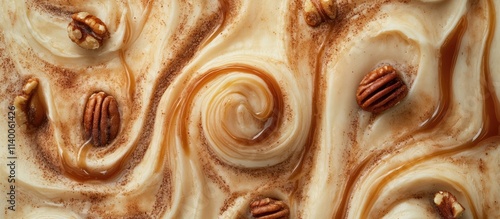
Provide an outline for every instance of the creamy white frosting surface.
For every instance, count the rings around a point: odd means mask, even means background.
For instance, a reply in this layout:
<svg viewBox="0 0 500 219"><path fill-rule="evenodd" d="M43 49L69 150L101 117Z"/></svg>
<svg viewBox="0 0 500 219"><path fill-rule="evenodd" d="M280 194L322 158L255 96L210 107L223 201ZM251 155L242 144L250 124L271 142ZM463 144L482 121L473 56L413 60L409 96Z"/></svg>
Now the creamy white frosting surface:
<svg viewBox="0 0 500 219"><path fill-rule="evenodd" d="M3 118L7 118L8 109L29 78L38 78L38 90L47 118L42 125L29 130L25 124L16 124L15 171L16 210L11 212L6 201L0 201L5 218L250 218L249 203L258 197L270 197L284 201L290 207L290 218L438 218L439 214L432 201L436 192L444 190L454 194L465 209L463 218L500 218L500 107L500 63L499 2L492 0L337 0L337 18L313 28L304 22L303 1L228 0L164 1L34 1L2 1L0 12L1 111ZM408 95L397 105L379 114L363 111L356 103L356 90L361 80L368 72L385 63L394 66L409 89ZM115 97L122 121L118 135L108 146L95 147L83 135L83 115L86 102L91 94L100 90ZM111 37L97 50L83 50L69 39L66 30L72 13L86 11L100 18L107 26ZM3 192L9 189L8 149L1 150L0 184ZM0 142L8 142L7 135L1 133ZM0 130L7 134L5 123Z"/></svg>

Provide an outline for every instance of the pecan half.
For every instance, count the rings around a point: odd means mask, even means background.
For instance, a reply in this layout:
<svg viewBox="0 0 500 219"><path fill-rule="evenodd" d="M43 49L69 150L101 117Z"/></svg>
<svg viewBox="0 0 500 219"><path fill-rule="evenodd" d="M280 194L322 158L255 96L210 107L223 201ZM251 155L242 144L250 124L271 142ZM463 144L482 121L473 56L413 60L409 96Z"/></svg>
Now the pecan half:
<svg viewBox="0 0 500 219"><path fill-rule="evenodd" d="M38 95L38 87L39 83L37 78L30 78L22 88L23 93L17 96L14 100L14 105L16 108L17 115L16 119L19 124L28 126L28 128L32 128L40 126L46 119L46 114L45 107L40 99Z"/></svg>
<svg viewBox="0 0 500 219"><path fill-rule="evenodd" d="M406 85L392 66L386 65L372 71L365 76L360 83L356 95L357 103L362 109L370 112L377 113L384 111L392 107L401 101L408 93L408 89Z"/></svg>
<svg viewBox="0 0 500 219"><path fill-rule="evenodd" d="M103 41L109 38L109 33L105 24L97 17L86 12L79 12L72 15L72 22L70 22L67 28L68 33L68 37L75 43L79 46L85 49L97 49L101 47L103 43Z"/></svg>
<svg viewBox="0 0 500 219"><path fill-rule="evenodd" d="M277 200L270 198L261 198L261 199L253 201L250 205L250 211L253 217L257 219L276 219L280 218L284 219L289 218L289 214L290 214L288 206L282 201Z"/></svg>
<svg viewBox="0 0 500 219"><path fill-rule="evenodd" d="M454 219L459 218L465 209L463 207L457 200L454 195L448 192L444 191L440 191L435 194L434 198L434 202L442 218L447 219Z"/></svg>
<svg viewBox="0 0 500 219"><path fill-rule="evenodd" d="M83 119L84 135L85 139L91 138L94 145L97 146L104 146L108 144L115 139L118 133L120 126L120 116L117 103L114 97L107 94L103 92L99 92L91 95L87 102L85 107Z"/></svg>
<svg viewBox="0 0 500 219"><path fill-rule="evenodd" d="M306 0L304 4L304 17L306 22L309 26L316 27L321 23L328 20L334 20L337 14L337 8L335 0Z"/></svg>

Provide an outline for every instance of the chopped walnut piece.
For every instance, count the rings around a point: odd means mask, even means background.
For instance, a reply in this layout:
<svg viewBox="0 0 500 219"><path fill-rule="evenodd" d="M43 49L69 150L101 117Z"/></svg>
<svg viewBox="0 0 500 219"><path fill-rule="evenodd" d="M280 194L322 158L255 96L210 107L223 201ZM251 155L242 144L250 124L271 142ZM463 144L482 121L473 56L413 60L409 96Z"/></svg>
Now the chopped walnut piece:
<svg viewBox="0 0 500 219"><path fill-rule="evenodd" d="M17 96L14 100L14 105L16 108L16 117L17 123L21 126L27 125L28 129L39 127L46 119L46 114L45 107L42 102L39 98L38 93L39 83L37 78L30 78L22 88L23 93Z"/></svg>
<svg viewBox="0 0 500 219"><path fill-rule="evenodd" d="M97 17L86 12L79 12L72 15L72 22L70 22L67 28L68 33L68 37L75 43L82 48L91 50L100 48L103 44L104 40L109 39L109 33L105 24Z"/></svg>
<svg viewBox="0 0 500 219"><path fill-rule="evenodd" d="M463 207L451 193L444 191L440 191L435 194L434 199L434 203L435 203L440 214L442 218L447 219L454 219L459 218L465 209Z"/></svg>
<svg viewBox="0 0 500 219"><path fill-rule="evenodd" d="M337 15L337 6L335 0L306 0L304 3L304 16L306 23L310 26L315 27L325 21L335 19Z"/></svg>

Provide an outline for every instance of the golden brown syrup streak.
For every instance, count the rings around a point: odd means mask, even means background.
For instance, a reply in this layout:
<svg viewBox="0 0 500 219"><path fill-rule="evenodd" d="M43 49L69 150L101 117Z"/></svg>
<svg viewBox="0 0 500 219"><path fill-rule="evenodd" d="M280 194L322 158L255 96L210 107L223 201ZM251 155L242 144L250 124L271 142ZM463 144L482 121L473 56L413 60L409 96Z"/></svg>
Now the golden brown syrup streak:
<svg viewBox="0 0 500 219"><path fill-rule="evenodd" d="M125 72L126 80L127 95L127 99L130 101L132 101L134 96L136 84L135 86L135 80L134 76L125 60L123 50L119 50L119 54L120 60Z"/></svg>
<svg viewBox="0 0 500 219"><path fill-rule="evenodd" d="M188 131L185 125L189 124L190 112L189 106L192 106L193 100L199 92L207 83L220 76L235 72L239 72L248 74L252 74L264 80L272 95L274 104L273 105L273 109L268 121L261 132L251 140L243 139L234 139L244 144L249 145L260 142L265 139L281 126L281 118L283 114L283 107L284 107L281 90L277 82L262 71L254 67L242 64L234 64L215 68L207 72L197 80L183 92L181 96L174 105L174 110L167 117L166 121L167 125L165 137L168 138L174 136L175 129L180 134L181 143L185 153L189 154L190 152L188 144ZM162 162L158 162L155 171L160 171ZM161 147L161 155L165 154L166 147ZM176 123L177 118L177 127L175 127Z"/></svg>
<svg viewBox="0 0 500 219"><path fill-rule="evenodd" d="M120 159L118 165L114 165L106 171L94 171L90 169L87 164L87 157L89 152L93 146L89 140L79 147L76 158L77 167L72 166L68 156L67 151L63 149L60 154L63 172L69 177L79 181L96 180L107 180L114 177L123 169L124 163L135 148L135 142L134 144L134 148L126 153L125 156ZM126 19L126 30L124 39L125 47L118 51L118 56L123 67L126 79L127 100L132 101L135 93L136 85L134 76L124 58L124 50L127 49L131 39L132 38L130 30L131 28L128 19ZM148 17L152 6L151 1L148 1L144 16ZM147 19L145 19L140 26L143 28Z"/></svg>
<svg viewBox="0 0 500 219"><path fill-rule="evenodd" d="M318 54L316 59L314 76L313 77L313 83L314 87L312 97L312 114L311 125L309 129L308 136L305 143L304 148L301 155L290 176L289 175L289 180L296 180L302 176L301 170L303 169L304 161L305 156L307 155L315 141L317 137L316 133L318 121L320 119L318 115L318 102L319 104L318 98L324 95L320 95L321 90L320 87L320 82L321 74L324 70L323 62L325 54L326 41L331 38L334 30L331 26L328 32L327 37L324 38L319 47Z"/></svg>
<svg viewBox="0 0 500 219"><path fill-rule="evenodd" d="M215 28L213 32L206 38L203 41L200 45L200 48L203 48L215 39L222 31L224 26L226 25L229 7L229 3L227 1L229 0L219 0L221 11L222 11L221 16L220 22L218 24Z"/></svg>
<svg viewBox="0 0 500 219"><path fill-rule="evenodd" d="M441 122L449 110L450 90L452 86L451 84L453 72L458 50L457 45L460 45L460 42L457 43L462 37L465 32L465 28L467 24L465 17L459 21L457 26L446 41L441 49L441 60L439 68L441 89L440 96L440 102L432 117L421 125L422 129L431 129ZM334 218L345 218L349 209L348 202L353 192L354 186L359 179L361 173L372 165L368 165L374 157L379 157L373 154L366 158L359 164L355 168L353 174L350 174L349 178L346 184L345 192L342 201ZM368 202L373 202L375 196L371 195ZM363 216L367 218L367 212L363 211ZM382 151L377 155L381 155ZM365 208L360 208L364 210Z"/></svg>
<svg viewBox="0 0 500 219"><path fill-rule="evenodd" d="M134 76L124 57L124 50L127 50L128 48L133 42L131 42L132 38L135 38L133 39L134 41L137 37L136 36L132 37L130 22L128 17L126 20L125 36L123 41L125 46L121 49L119 50L118 54L122 65L125 71L127 85L126 87L128 91L128 95L127 99L131 101L132 101L134 96L136 87L135 80ZM146 16L147 18L142 21L140 25L141 30L137 31L133 32L141 33L145 25L145 24L149 18L149 15L151 11L152 5L152 1L148 1L147 4L146 9L144 12L142 17Z"/></svg>
<svg viewBox="0 0 500 219"><path fill-rule="evenodd" d="M77 165L76 167L71 166L68 156L67 151L63 150L61 154L61 159L63 166L63 170L66 174L72 178L80 181L95 180L104 180L109 179L113 177L122 169L123 163L128 157L132 153L127 152L125 156L120 159L120 165L114 165L107 170L103 171L93 171L89 169L86 162L88 153L92 149L93 145L88 141L78 148L78 152L76 157ZM123 65L125 73L127 85L127 100L132 101L135 90L135 80L133 75L124 59L124 54L123 50L119 50L118 54L122 65Z"/></svg>
<svg viewBox="0 0 500 219"><path fill-rule="evenodd" d="M334 218L346 218L346 216L349 206L348 207L348 202L353 192L354 186L364 170L367 168L369 162L372 158L374 156L370 156L365 159L359 164L358 164L349 176L348 180L346 183L343 196L337 212Z"/></svg>
<svg viewBox="0 0 500 219"><path fill-rule="evenodd" d="M465 32L467 24L467 20L464 16L459 22L456 29L451 33L451 37L447 39L441 48L440 53L441 54L439 67L439 72L440 94L438 105L434 112L432 116L421 125L421 130L430 130L435 128L445 118L449 111L450 100L452 99L451 88L453 87L452 82L453 74L460 44L459 44Z"/></svg>
<svg viewBox="0 0 500 219"><path fill-rule="evenodd" d="M147 2L146 9L142 15L141 17L145 17L146 15L146 18L141 21L139 25L140 29L136 31L131 31L131 27L130 23L131 17L128 16L131 14L127 14L127 19L125 19L126 23L125 34L125 36L123 40L124 46L122 49L125 50L129 48L129 46L133 44L133 43L142 32L148 19L149 19L152 7L152 2L151 0ZM131 11L130 7L131 6L127 4L128 10Z"/></svg>
<svg viewBox="0 0 500 219"><path fill-rule="evenodd" d="M87 141L79 148L78 153L76 158L77 166L78 166L87 174L89 173L85 170L88 169L86 159L88 152L91 148L92 146L90 138L88 141Z"/></svg>
<svg viewBox="0 0 500 219"><path fill-rule="evenodd" d="M369 195L365 204L362 209L362 218L368 218L369 210L374 204L381 191L387 184L400 176L416 165L437 157L449 157L468 149L475 147L481 142L487 139L499 136L499 129L500 125L498 104L493 86L489 77L490 73L490 68L489 59L491 51L491 43L494 35L496 23L496 14L492 1L488 0L488 33L485 47L485 51L482 58L483 77L488 83L483 88L483 95L485 96L483 126L480 130L480 132L476 137L465 143L452 148L421 157L409 162L387 173L381 181ZM445 53L442 57L442 63L455 65L458 50L456 47L460 46L462 37L467 25L465 16L443 46L441 53ZM471 197L467 194L463 194L466 198L470 208L469 210L474 218L479 218L477 210ZM445 117L441 115L439 119L431 119L429 123L425 124L425 131L429 128L434 128ZM448 79L450 82L444 84L441 78L442 88L448 89L448 99L451 94L452 85L451 84L451 72L449 72ZM467 191L461 184L452 184L461 191ZM445 67L443 68L453 72L453 67ZM453 61L449 63L450 59L445 57L453 57ZM448 106L444 106L444 110L448 108ZM441 112L440 114L445 114L447 112ZM450 55L449 52L456 53ZM483 214L482 218L486 217Z"/></svg>
<svg viewBox="0 0 500 219"><path fill-rule="evenodd" d="M101 171L96 171L88 168L87 162L86 162L88 153L92 150L91 143L84 144L78 148L77 157L77 166L73 165L68 155L68 152L64 148L60 150L60 157L62 165L62 172L67 176L78 181L97 180L109 180L118 177L120 172L125 168L126 162L130 156L135 150L139 142L145 140L140 137L132 143L132 148L123 155L115 165L113 165L108 169ZM128 83L127 88L130 99L135 91L135 81L128 66L124 60L122 51L120 51L120 56L121 62L126 71ZM132 39L129 29L131 24L127 23L127 29L126 36L124 39L124 44L130 44L130 40ZM147 11L145 13L148 17L152 7L151 1L148 1ZM154 111L157 107L156 103L152 103L150 112ZM156 170L158 171L164 162L157 162ZM226 8L227 4L226 0L221 0ZM162 155L164 152L164 147L161 147ZM226 14L227 8L224 9L224 14ZM124 46L124 50L128 48L128 46ZM145 19L143 23L145 23L147 19ZM163 155L161 159L165 159ZM174 105L178 105L179 99L178 102ZM144 127L151 124L146 124ZM168 118L172 120L172 117ZM157 93L162 93L158 91Z"/></svg>
<svg viewBox="0 0 500 219"><path fill-rule="evenodd" d="M104 170L99 171L89 168L87 162L87 157L89 153L94 147L90 140L79 147L76 157L76 166L72 165L67 151L63 149L60 153L63 173L73 179L81 182L91 180L106 180L113 179L118 176L121 171L125 166L128 159L135 149L137 145L137 140L134 141L131 149L126 152L117 162L109 168Z"/></svg>
<svg viewBox="0 0 500 219"><path fill-rule="evenodd" d="M488 37L486 43L485 53L482 58L482 66L484 75L487 85L484 90L485 102L485 114L486 118L484 120L485 124L482 126L487 129L482 131L482 135L479 135L473 142L478 142L488 138L495 137L500 135L500 109L497 96L491 79L490 62L491 46L493 39L494 34L496 30L496 12L494 8L494 4L492 0L488 0L488 8L489 30Z"/></svg>
<svg viewBox="0 0 500 219"><path fill-rule="evenodd" d="M441 48L440 53L441 54L439 68L440 85L441 89L440 100L439 104L433 115L422 127L422 131L432 130L440 124L449 112L449 102L451 98L452 80L454 70L462 38L467 28L467 20L465 15L458 23L454 30L450 34ZM391 171L385 175L379 184L375 187L374 192L369 193L367 197L367 201L361 209L362 211L362 217L368 217L369 212L368 210L372 208L380 192L385 186L388 183L415 165L428 159L449 153L451 151L456 151L457 147L452 149L441 151L433 154L418 158L412 161L407 162L403 165Z"/></svg>

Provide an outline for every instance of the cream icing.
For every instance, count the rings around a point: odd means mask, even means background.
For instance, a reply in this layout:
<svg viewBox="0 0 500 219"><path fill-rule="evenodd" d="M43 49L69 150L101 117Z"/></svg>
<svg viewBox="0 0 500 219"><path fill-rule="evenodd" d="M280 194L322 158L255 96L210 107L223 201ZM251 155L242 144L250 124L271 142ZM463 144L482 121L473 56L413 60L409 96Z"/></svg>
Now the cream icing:
<svg viewBox="0 0 500 219"><path fill-rule="evenodd" d="M125 2L103 1L20 1L10 2L3 0L0 19L0 55L2 59L2 106L10 105L28 77L39 78L39 94L46 104L47 122L35 131L17 130L16 211L5 210L5 218L125 218L249 218L248 205L257 196L268 196L285 201L290 206L290 218L436 218L438 214L432 203L432 194L439 190L451 191L465 208L464 218L498 217L500 190L498 121L496 115L499 95L497 67L500 54L496 12L500 6L497 1L447 1L443 0L385 1L339 0L337 18L314 28L306 25L301 12L303 1L133 1ZM355 94L358 83L366 73L383 63L394 65L410 89L408 96L396 106L377 116L363 111L356 105ZM118 136L108 147L96 148L83 138L82 117L87 98L94 92L101 90L113 95L118 102L122 123ZM88 51L71 42L66 33L71 13L87 10L105 22L111 35L100 50ZM0 168L1 186L7 191L8 168ZM8 163L7 154L0 156L1 163ZM7 136L0 135L0 140L5 143ZM8 203L2 201L0 206L6 209ZM2 107L2 114L6 117L6 107Z"/></svg>

